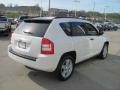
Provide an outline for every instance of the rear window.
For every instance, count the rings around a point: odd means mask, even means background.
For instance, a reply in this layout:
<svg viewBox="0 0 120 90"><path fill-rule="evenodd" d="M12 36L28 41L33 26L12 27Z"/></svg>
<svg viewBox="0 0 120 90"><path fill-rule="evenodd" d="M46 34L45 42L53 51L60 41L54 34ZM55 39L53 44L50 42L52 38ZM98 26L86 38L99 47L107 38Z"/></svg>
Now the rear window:
<svg viewBox="0 0 120 90"><path fill-rule="evenodd" d="M15 30L15 33L20 34L22 34L32 36L40 37L44 37L45 34L51 22L52 21L47 21L33 20L27 20L23 22L22 22L19 27Z"/></svg>
<svg viewBox="0 0 120 90"><path fill-rule="evenodd" d="M7 18L5 17L0 17L0 21L7 21Z"/></svg>

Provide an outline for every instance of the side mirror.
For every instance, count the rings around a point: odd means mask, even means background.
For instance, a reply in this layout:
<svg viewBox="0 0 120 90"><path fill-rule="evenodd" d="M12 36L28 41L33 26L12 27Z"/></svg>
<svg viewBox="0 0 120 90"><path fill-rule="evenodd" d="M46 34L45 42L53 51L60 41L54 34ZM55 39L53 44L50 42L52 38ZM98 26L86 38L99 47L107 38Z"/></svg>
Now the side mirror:
<svg viewBox="0 0 120 90"><path fill-rule="evenodd" d="M103 30L99 30L99 35L103 35L104 33L104 31Z"/></svg>

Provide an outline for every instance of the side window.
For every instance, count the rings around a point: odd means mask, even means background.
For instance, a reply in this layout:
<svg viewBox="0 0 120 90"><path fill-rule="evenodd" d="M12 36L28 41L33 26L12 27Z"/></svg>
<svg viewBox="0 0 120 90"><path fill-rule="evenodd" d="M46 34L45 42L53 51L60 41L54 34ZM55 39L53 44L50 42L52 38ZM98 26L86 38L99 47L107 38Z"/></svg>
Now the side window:
<svg viewBox="0 0 120 90"><path fill-rule="evenodd" d="M66 23L60 23L60 25L64 32L69 36L71 36L71 27L69 22L64 22Z"/></svg>
<svg viewBox="0 0 120 90"><path fill-rule="evenodd" d="M87 29L86 34L89 35L93 36L98 34L97 30L96 29L93 25L86 23L85 22L85 26Z"/></svg>
<svg viewBox="0 0 120 90"><path fill-rule="evenodd" d="M80 26L84 29L86 34L92 36L99 34L98 33L96 29L93 25L86 23L80 23Z"/></svg>
<svg viewBox="0 0 120 90"><path fill-rule="evenodd" d="M84 36L85 34L85 32L81 27L79 23L80 22L72 22L72 36Z"/></svg>

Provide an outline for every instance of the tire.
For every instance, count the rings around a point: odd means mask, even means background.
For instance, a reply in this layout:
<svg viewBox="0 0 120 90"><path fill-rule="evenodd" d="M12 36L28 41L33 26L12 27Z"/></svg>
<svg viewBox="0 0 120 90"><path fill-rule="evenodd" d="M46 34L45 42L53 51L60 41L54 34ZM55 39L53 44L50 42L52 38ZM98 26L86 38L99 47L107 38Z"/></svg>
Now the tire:
<svg viewBox="0 0 120 90"><path fill-rule="evenodd" d="M9 30L7 30L4 32L4 36L9 36Z"/></svg>
<svg viewBox="0 0 120 90"><path fill-rule="evenodd" d="M5 34L3 35L7 37L10 35L7 33Z"/></svg>
<svg viewBox="0 0 120 90"><path fill-rule="evenodd" d="M58 79L62 81L65 81L69 79L73 73L75 64L75 61L71 56L67 55L62 57L56 70L55 73Z"/></svg>
<svg viewBox="0 0 120 90"><path fill-rule="evenodd" d="M99 58L104 60L105 59L107 58L108 54L108 47L109 45L108 44L104 44L103 48L100 54L99 53Z"/></svg>

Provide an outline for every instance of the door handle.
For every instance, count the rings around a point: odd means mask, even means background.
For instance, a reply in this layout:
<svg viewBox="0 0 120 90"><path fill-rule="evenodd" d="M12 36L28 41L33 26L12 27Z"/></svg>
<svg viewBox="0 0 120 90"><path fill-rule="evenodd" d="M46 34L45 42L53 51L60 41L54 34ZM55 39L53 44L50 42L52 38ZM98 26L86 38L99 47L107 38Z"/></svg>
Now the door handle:
<svg viewBox="0 0 120 90"><path fill-rule="evenodd" d="M94 40L92 37L90 40Z"/></svg>

